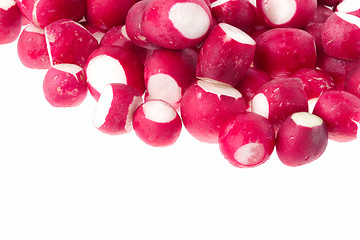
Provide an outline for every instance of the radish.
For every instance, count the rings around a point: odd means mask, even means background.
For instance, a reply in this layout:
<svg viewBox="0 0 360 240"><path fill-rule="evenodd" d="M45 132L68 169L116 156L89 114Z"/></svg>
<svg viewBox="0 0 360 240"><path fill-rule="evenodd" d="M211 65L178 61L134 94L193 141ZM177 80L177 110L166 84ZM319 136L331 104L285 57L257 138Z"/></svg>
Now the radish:
<svg viewBox="0 0 360 240"><path fill-rule="evenodd" d="M327 126L329 134L329 138L335 141L342 142L352 141L357 138L358 131L358 127L360 122L360 99L350 93L343 91L327 91L322 94L319 98L312 113L323 119Z"/></svg>
<svg viewBox="0 0 360 240"><path fill-rule="evenodd" d="M97 40L99 44L101 41L101 40L107 31L103 29L101 29L97 27L86 21L85 22L81 22L81 25L85 27Z"/></svg>
<svg viewBox="0 0 360 240"><path fill-rule="evenodd" d="M325 22L334 12L334 11L327 7L323 5L318 5L314 16L310 23L310 24L315 23L325 23Z"/></svg>
<svg viewBox="0 0 360 240"><path fill-rule="evenodd" d="M333 57L348 60L356 60L360 59L360 18L346 13L336 12L327 19L322 33L322 43L324 52L329 55Z"/></svg>
<svg viewBox="0 0 360 240"><path fill-rule="evenodd" d="M86 0L17 0L18 5L22 13L29 19L31 23L37 27L42 28L46 27L53 22L57 20L64 19L70 19L76 21L78 21L82 19L85 13L85 8Z"/></svg>
<svg viewBox="0 0 360 240"><path fill-rule="evenodd" d="M277 135L276 142L276 148L277 154L282 163L288 166L294 167L303 165L315 161L324 153L328 142L328 135L327 128L323 120L318 116L305 112L299 112L293 114L286 119L282 125Z"/></svg>
<svg viewBox="0 0 360 240"><path fill-rule="evenodd" d="M336 7L336 11L353 15L359 17L360 17L360 1L356 0L342 0Z"/></svg>
<svg viewBox="0 0 360 240"><path fill-rule="evenodd" d="M199 53L199 55L196 72L196 76L201 79L205 79L218 81L235 86L240 80L242 76L248 69L253 61L256 45L255 41L245 33L239 29L225 23L220 23L213 29L204 42Z"/></svg>
<svg viewBox="0 0 360 240"><path fill-rule="evenodd" d="M250 103L252 113L253 112L259 114L269 119L274 126L275 132L277 132L281 125L287 117L296 112L308 111L308 106L307 97L301 80L297 78L278 78L271 81L265 84L259 89L257 93L253 98Z"/></svg>
<svg viewBox="0 0 360 240"><path fill-rule="evenodd" d="M314 39L316 47L317 54L319 55L323 52L322 41L322 32L324 28L325 24L326 23L312 23L310 24L303 29L310 34L311 34Z"/></svg>
<svg viewBox="0 0 360 240"><path fill-rule="evenodd" d="M162 147L169 146L175 143L179 136L181 132L182 127L182 123L180 118L177 112L167 103L161 100L149 100L138 107L133 116L133 128L136 134L141 140L150 145L156 147Z"/></svg>
<svg viewBox="0 0 360 240"><path fill-rule="evenodd" d="M360 64L359 66L353 69L347 76L345 83L345 90L354 95L360 98Z"/></svg>
<svg viewBox="0 0 360 240"><path fill-rule="evenodd" d="M170 104L173 108L178 109L182 96L187 88L196 80L195 74L197 57L197 53L190 49L177 50L163 49L155 50L147 60L144 71L144 79L148 95L146 100L153 99L160 99Z"/></svg>
<svg viewBox="0 0 360 240"><path fill-rule="evenodd" d="M141 95L133 88L127 85L120 83L113 83L107 85L104 89L97 103L94 115L94 124L97 129L102 132L106 134L114 135L118 135L126 133L132 131L132 121L133 115L138 106L141 105L142 101Z"/></svg>
<svg viewBox="0 0 360 240"><path fill-rule="evenodd" d="M93 97L98 100L100 95L108 83L122 83L130 86L137 90L141 96L145 91L144 80L144 66L136 54L127 48L123 48L115 46L108 46L99 48L92 53L87 62L85 69L90 92Z"/></svg>
<svg viewBox="0 0 360 240"><path fill-rule="evenodd" d="M266 72L273 78L284 76L288 76L293 72L301 68L315 68L316 64L316 49L314 40L312 36L304 30L292 28L277 28L268 31L259 36L256 42L257 44L254 62L254 66Z"/></svg>
<svg viewBox="0 0 360 240"><path fill-rule="evenodd" d="M54 107L72 107L77 106L81 104L85 98L87 94L87 86L85 73L82 68L76 65L72 64L59 64L51 67L47 72L44 79L43 84L43 89L46 100Z"/></svg>
<svg viewBox="0 0 360 240"><path fill-rule="evenodd" d="M193 47L200 43L205 37L210 27L212 19L210 9L203 0L151 0L145 8L142 17L142 29L147 39L151 42L162 47L172 49L180 49L189 47Z"/></svg>
<svg viewBox="0 0 360 240"><path fill-rule="evenodd" d="M266 162L269 158L274 149L275 143L275 135L273 127L269 120L257 114L248 112L246 113L242 113L235 116L221 127L219 137L219 143L220 151L231 164L236 167L243 168L256 167Z"/></svg>
<svg viewBox="0 0 360 240"><path fill-rule="evenodd" d="M330 6L334 6L338 4L341 0L318 0L318 4L321 4L326 5L332 7Z"/></svg>
<svg viewBox="0 0 360 240"><path fill-rule="evenodd" d="M90 23L99 28L104 29L109 29L115 26L126 24L125 23L126 16L129 10L137 1L135 0L86 0L87 5L86 6L86 20Z"/></svg>
<svg viewBox="0 0 360 240"><path fill-rule="evenodd" d="M0 3L0 44L7 44L12 42L16 40L20 33L21 29L21 14L14 0L1 0Z"/></svg>
<svg viewBox="0 0 360 240"><path fill-rule="evenodd" d="M75 64L84 67L87 59L94 50L98 48L98 42L96 38L91 35L91 33L80 24L71 20L67 19L62 19L56 21L45 27L45 37L49 55L51 64L53 65L62 63L66 63Z"/></svg>
<svg viewBox="0 0 360 240"><path fill-rule="evenodd" d="M246 108L241 93L231 86L219 83L200 80L191 85L185 92L182 99L180 108L181 112L181 116L185 127L191 135L200 141L210 143L217 143L218 141L220 127L233 116L240 113L245 112Z"/></svg>
<svg viewBox="0 0 360 240"><path fill-rule="evenodd" d="M45 34L44 29L38 28L31 24L29 24L24 28L19 37L17 44L17 50L19 58L22 63L25 67L39 69L48 69L50 66L50 61L47 49L45 38Z"/></svg>
<svg viewBox="0 0 360 240"><path fill-rule="evenodd" d="M245 32L250 32L254 27L256 23L256 8L247 0L216 0L211 5L211 11L214 17L218 23L227 23L235 27L240 29Z"/></svg>
<svg viewBox="0 0 360 240"><path fill-rule="evenodd" d="M257 8L265 23L270 27L283 27L300 28L304 27L309 24L313 17L314 17L317 6L317 0L258 0L256 2Z"/></svg>

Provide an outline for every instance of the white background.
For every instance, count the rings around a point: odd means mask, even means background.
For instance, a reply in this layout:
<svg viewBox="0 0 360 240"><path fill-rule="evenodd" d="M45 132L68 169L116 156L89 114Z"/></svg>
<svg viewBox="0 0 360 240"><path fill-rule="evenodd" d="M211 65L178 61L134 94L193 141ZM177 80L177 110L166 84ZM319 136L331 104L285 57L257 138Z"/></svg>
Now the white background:
<svg viewBox="0 0 360 240"><path fill-rule="evenodd" d="M71 240L114 239L135 240L154 239L158 240L267 239L285 240L310 239L360 239L360 142L342 143L330 142L325 154L318 160L308 165L296 168L287 167L278 160L275 152L270 160L260 167L249 169L238 169L229 164L222 156L217 145L200 143L189 135L184 128L178 142L168 148L153 148L146 145L137 138L134 132L119 136L109 136L101 133L93 126L92 119L95 103L90 94L81 106L71 109L52 108L44 99L42 91L42 81L45 71L33 70L23 67L17 57L16 43L0 46L0 240L7 240Z"/></svg>

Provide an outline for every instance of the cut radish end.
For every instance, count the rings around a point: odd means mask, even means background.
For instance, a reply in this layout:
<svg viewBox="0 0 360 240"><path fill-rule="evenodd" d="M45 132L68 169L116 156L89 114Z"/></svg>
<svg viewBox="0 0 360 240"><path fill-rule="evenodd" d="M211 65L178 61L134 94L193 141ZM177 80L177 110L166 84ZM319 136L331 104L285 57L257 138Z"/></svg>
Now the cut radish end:
<svg viewBox="0 0 360 240"><path fill-rule="evenodd" d="M35 26L30 24L30 25L27 26L24 30L24 31L37 33L42 34L46 33L45 32L44 29L36 27Z"/></svg>
<svg viewBox="0 0 360 240"><path fill-rule="evenodd" d="M185 37L189 39L196 39L201 37L205 35L208 30L210 26L210 19L208 15L204 9L199 5L195 3L187 2L185 3L177 3L172 6L169 12L169 18L172 23L177 30Z"/></svg>
<svg viewBox="0 0 360 240"><path fill-rule="evenodd" d="M149 94L148 99L160 99L165 101L169 103L170 105L175 106L180 100L182 95L181 93L181 89L178 85L177 83L170 75L164 74L159 73L159 74L152 75L149 79L147 85L147 89Z"/></svg>
<svg viewBox="0 0 360 240"><path fill-rule="evenodd" d="M270 117L269 116L269 103L266 97L263 93L258 93L260 94L255 95L253 99L251 101L251 111L260 115L266 118Z"/></svg>
<svg viewBox="0 0 360 240"><path fill-rule="evenodd" d="M360 9L360 1L358 0L348 0L341 2L337 7L337 11L345 13L348 13L356 11Z"/></svg>
<svg viewBox="0 0 360 240"><path fill-rule="evenodd" d="M204 91L215 94L220 98L221 95L229 96L230 97L237 99L242 97L241 93L237 90L229 85L225 84L221 84L213 82L200 80L197 83Z"/></svg>
<svg viewBox="0 0 360 240"><path fill-rule="evenodd" d="M16 1L12 0L1 0L0 3L0 9L2 9L6 11L16 4Z"/></svg>
<svg viewBox="0 0 360 240"><path fill-rule="evenodd" d="M133 115L135 111L142 102L142 98L140 97L134 96L132 101L130 105L129 105L127 117L125 126L125 130L126 132L130 132L133 128L132 123Z"/></svg>
<svg viewBox="0 0 360 240"><path fill-rule="evenodd" d="M77 65L73 64L58 64L53 66L54 68L60 71L69 73L76 77L76 74L81 71L82 71L82 68Z"/></svg>
<svg viewBox="0 0 360 240"><path fill-rule="evenodd" d="M126 26L124 26L126 25L122 26L120 32L121 30L122 35L128 40L131 41L126 31Z"/></svg>
<svg viewBox="0 0 360 240"><path fill-rule="evenodd" d="M163 101L159 100L152 100L154 101L149 101L144 104L143 106L143 110L146 118L152 121L159 123L166 123L171 121L175 119L177 115L176 114L175 110L167 103Z"/></svg>
<svg viewBox="0 0 360 240"><path fill-rule="evenodd" d="M100 92L102 91L107 84L112 83L122 83L126 84L126 75L124 70L119 61L109 56L102 55L96 57L90 61L88 65L86 70L88 82L90 83L93 88Z"/></svg>
<svg viewBox="0 0 360 240"><path fill-rule="evenodd" d="M259 163L264 159L265 151L263 144L257 143L249 143L242 146L239 149L238 148L234 154L234 158L241 164L247 166L255 165Z"/></svg>
<svg viewBox="0 0 360 240"><path fill-rule="evenodd" d="M308 108L310 113L312 113L318 99L319 98L313 98L308 100L308 105L309 107Z"/></svg>
<svg viewBox="0 0 360 240"><path fill-rule="evenodd" d="M264 3L263 11L267 17L273 24L280 25L284 24L288 22L293 18L295 14L297 9L297 5L295 0L285 0L287 1L281 0L270 0L266 2L268 3Z"/></svg>
<svg viewBox="0 0 360 240"><path fill-rule="evenodd" d="M219 25L224 32L225 32L227 36L236 41L240 43L251 45L256 45L256 42L248 35L246 33L235 27L225 23L220 23Z"/></svg>
<svg viewBox="0 0 360 240"><path fill-rule="evenodd" d="M292 120L298 125L301 126L305 127L312 128L319 126L320 126L323 124L323 120L319 117L315 115L311 114L307 112L299 112L291 115Z"/></svg>
<svg viewBox="0 0 360 240"><path fill-rule="evenodd" d="M355 25L359 28L360 28L360 18L350 14L340 12L336 12L337 16L344 20L345 21Z"/></svg>
<svg viewBox="0 0 360 240"><path fill-rule="evenodd" d="M218 1L213 1L215 2L211 3L211 8L213 8L217 6L221 5L230 1L232 0L216 0Z"/></svg>
<svg viewBox="0 0 360 240"><path fill-rule="evenodd" d="M98 101L95 113L94 122L95 127L98 128L99 128L105 123L106 119L107 116L111 107L113 99L113 89L111 85L107 85L104 89Z"/></svg>

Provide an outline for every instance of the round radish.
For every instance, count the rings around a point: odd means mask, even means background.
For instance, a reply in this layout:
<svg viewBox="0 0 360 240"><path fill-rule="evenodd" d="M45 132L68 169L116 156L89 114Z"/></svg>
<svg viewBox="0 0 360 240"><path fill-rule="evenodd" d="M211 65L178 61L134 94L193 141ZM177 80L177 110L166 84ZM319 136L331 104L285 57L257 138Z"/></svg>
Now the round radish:
<svg viewBox="0 0 360 240"><path fill-rule="evenodd" d="M257 8L264 21L268 26L273 27L289 27L298 28L305 27L311 21L314 16L317 6L317 0L258 0L256 2Z"/></svg>
<svg viewBox="0 0 360 240"><path fill-rule="evenodd" d="M148 94L147 99L160 99L165 101L176 109L178 109L182 96L189 85L196 81L195 73L196 67L197 53L190 49L179 50L161 49L159 50L155 50L147 60L144 71L144 78L147 91Z"/></svg>
<svg viewBox="0 0 360 240"><path fill-rule="evenodd" d="M256 10L252 4L247 0L216 0L211 5L211 11L214 17L218 23L227 23L235 27L240 29L245 32L252 30L256 23Z"/></svg>
<svg viewBox="0 0 360 240"><path fill-rule="evenodd" d="M324 28L325 24L326 23L312 23L310 24L303 29L310 34L311 34L314 39L316 47L317 54L319 55L323 52L322 41L322 32Z"/></svg>
<svg viewBox="0 0 360 240"><path fill-rule="evenodd" d="M276 137L276 147L277 155L283 164L293 167L300 166L317 160L325 151L328 141L328 134L326 125L320 117L306 112L299 112L293 114L286 119L282 125Z"/></svg>
<svg viewBox="0 0 360 240"><path fill-rule="evenodd" d="M0 44L7 44L12 42L16 40L20 33L21 29L21 14L16 4L15 0L1 0L0 3Z"/></svg>
<svg viewBox="0 0 360 240"><path fill-rule="evenodd" d="M321 4L329 6L334 6L338 4L341 0L318 0L318 4Z"/></svg>
<svg viewBox="0 0 360 240"><path fill-rule="evenodd" d="M257 93L253 98L250 103L252 113L253 112L259 114L269 119L274 126L276 133L287 117L296 112L308 111L308 106L307 97L301 80L297 78L278 78L271 81L265 84L259 89Z"/></svg>
<svg viewBox="0 0 360 240"><path fill-rule="evenodd" d="M105 34L107 30L101 29L93 25L87 21L83 22L81 22L81 25L85 27L97 40L99 44L101 41L101 40Z"/></svg>
<svg viewBox="0 0 360 240"><path fill-rule="evenodd" d="M322 33L322 44L324 52L332 57L349 60L356 60L360 59L360 18L346 13L336 12L327 19Z"/></svg>
<svg viewBox="0 0 360 240"><path fill-rule="evenodd" d="M325 23L325 22L334 12L334 11L327 7L323 5L318 5L314 16L312 20L311 19L311 23Z"/></svg>
<svg viewBox="0 0 360 240"><path fill-rule="evenodd" d="M64 19L70 19L76 21L78 21L82 19L85 13L85 8L86 0L18 0L18 5L22 13L29 19L31 23L40 28L43 28L57 20Z"/></svg>
<svg viewBox="0 0 360 240"><path fill-rule="evenodd" d="M151 0L147 6L145 7L142 19L142 29L145 35L152 43L165 48L176 49L180 49L188 47L193 47L200 43L204 38L210 27L212 19L210 9L203 0Z"/></svg>
<svg viewBox="0 0 360 240"><path fill-rule="evenodd" d="M267 161L274 149L275 143L275 135L273 127L269 120L257 114L256 113L245 113L239 114L233 118L221 127L219 137L219 146L221 151L224 156L233 166L241 168L246 168L259 166Z"/></svg>
<svg viewBox="0 0 360 240"><path fill-rule="evenodd" d="M349 73L345 82L345 90L354 95L360 98L360 65L354 69Z"/></svg>
<svg viewBox="0 0 360 240"><path fill-rule="evenodd" d="M141 140L150 145L156 147L163 147L171 145L176 142L180 134L182 126L181 120L177 112L167 103L161 100L149 100L138 107L133 116L133 127L136 134Z"/></svg>
<svg viewBox="0 0 360 240"><path fill-rule="evenodd" d="M142 99L138 91L127 85L120 83L113 83L107 85L104 89L97 103L94 115L94 124L97 129L104 133L112 135L117 135L126 133L132 131L132 121L133 115L138 106L142 104Z"/></svg>
<svg viewBox="0 0 360 240"><path fill-rule="evenodd" d="M225 23L220 23L212 30L204 42L199 53L199 55L196 72L196 76L201 79L206 79L218 81L235 86L240 80L242 76L248 69L253 61L256 45L255 41L245 33L239 29Z"/></svg>
<svg viewBox="0 0 360 240"><path fill-rule="evenodd" d="M183 122L185 127L191 135L200 141L211 143L217 143L218 141L220 127L233 116L246 110L245 103L240 92L231 86L213 82L198 80L186 90L183 96L180 109Z"/></svg>
<svg viewBox="0 0 360 240"><path fill-rule="evenodd" d="M90 23L99 28L104 29L109 29L115 26L121 25L125 23L126 16L129 10L137 1L135 0L87 0L86 11L86 18Z"/></svg>
<svg viewBox="0 0 360 240"><path fill-rule="evenodd" d="M310 34L303 30L292 28L278 28L267 31L257 38L257 44L254 62L254 66L268 73L273 78L284 76L287 76L293 72L301 68L315 68L316 62L316 49L314 39Z"/></svg>
<svg viewBox="0 0 360 240"><path fill-rule="evenodd" d="M85 73L82 68L76 65L72 64L59 64L51 67L47 72L44 79L43 84L43 89L46 100L54 107L72 107L77 106L81 104L85 98L87 94L87 86Z"/></svg>
<svg viewBox="0 0 360 240"><path fill-rule="evenodd" d="M49 25L45 28L45 37L49 55L51 64L53 65L63 63L77 64L83 68L88 58L93 51L98 48L98 42L96 38L92 36L90 32L80 24L71 20L66 19L62 19L54 22Z"/></svg>
<svg viewBox="0 0 360 240"><path fill-rule="evenodd" d="M357 138L358 131L358 127L360 122L360 99L350 93L343 91L327 91L322 94L319 98L312 113L323 119L326 124L328 128L329 136L330 139L340 142L345 142L353 140Z"/></svg>
<svg viewBox="0 0 360 240"><path fill-rule="evenodd" d="M50 61L47 49L45 38L45 34L44 29L38 28L31 24L28 24L23 30L19 37L17 44L17 50L19 58L23 65L29 68L42 69L48 69L50 66Z"/></svg>
<svg viewBox="0 0 360 240"><path fill-rule="evenodd" d="M360 17L360 1L356 0L342 0L336 7L336 11L353 15L359 17Z"/></svg>
<svg viewBox="0 0 360 240"><path fill-rule="evenodd" d="M145 92L144 80L144 67L141 61L136 54L127 48L125 48L114 46L107 46L99 48L92 53L87 62L85 69L91 95L97 100L107 84L112 83L121 83L129 85L138 91L141 96Z"/></svg>

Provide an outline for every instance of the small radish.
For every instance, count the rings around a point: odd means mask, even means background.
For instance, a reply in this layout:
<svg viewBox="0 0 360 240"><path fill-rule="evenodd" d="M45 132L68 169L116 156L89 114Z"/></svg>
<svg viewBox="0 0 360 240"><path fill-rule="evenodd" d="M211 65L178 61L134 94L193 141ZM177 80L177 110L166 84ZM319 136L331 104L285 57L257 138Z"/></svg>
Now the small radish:
<svg viewBox="0 0 360 240"><path fill-rule="evenodd" d="M310 23L310 24L315 23L325 23L325 22L334 12L334 11L323 5L318 5L314 16Z"/></svg>
<svg viewBox="0 0 360 240"><path fill-rule="evenodd" d="M127 48L125 48L114 46L104 46L106 47L101 47L94 51L89 58L85 68L87 79L89 86L89 90L92 96L97 100L108 83L121 83L129 85L138 91L141 96L145 92L144 80L144 67L141 61L136 54Z"/></svg>
<svg viewBox="0 0 360 240"><path fill-rule="evenodd" d="M19 37L17 44L17 50L19 58L22 63L25 67L37 69L48 69L51 65L47 49L44 29L38 28L31 24L29 24L24 28Z"/></svg>
<svg viewBox="0 0 360 240"><path fill-rule="evenodd" d="M85 98L87 94L87 86L85 73L82 68L76 65L72 64L59 64L51 67L47 72L44 79L43 84L43 89L46 100L54 107L73 107L77 106L81 104Z"/></svg>
<svg viewBox="0 0 360 240"><path fill-rule="evenodd" d="M20 33L21 29L21 14L16 4L15 0L1 0L0 3L0 44L7 44L12 42L16 40Z"/></svg>
<svg viewBox="0 0 360 240"><path fill-rule="evenodd" d="M342 0L318 0L318 4L321 4L326 5L331 7L336 5Z"/></svg>
<svg viewBox="0 0 360 240"><path fill-rule="evenodd" d="M269 119L273 125L276 133L287 117L296 112L308 111L308 103L306 94L304 90L303 84L301 80L297 78L278 78L271 81L265 84L259 89L257 93L253 98L250 103L252 113L253 112L259 114Z"/></svg>
<svg viewBox="0 0 360 240"><path fill-rule="evenodd" d="M255 41L248 35L239 29L225 23L220 23L212 30L204 42L199 53L199 54L196 72L196 76L201 79L205 79L219 81L234 86L239 82L243 75L248 69L253 61L256 45Z"/></svg>
<svg viewBox="0 0 360 240"><path fill-rule="evenodd" d="M301 68L315 68L316 62L316 49L314 39L310 34L303 30L294 28L277 28L268 31L259 36L256 41L257 45L254 61L254 66L268 73L272 78L288 76L293 72Z"/></svg>
<svg viewBox="0 0 360 240"><path fill-rule="evenodd" d="M172 49L180 49L189 47L193 47L200 43L205 37L210 27L212 19L210 9L203 0L151 0L145 8L142 17L142 30L149 41L161 47Z"/></svg>
<svg viewBox="0 0 360 240"><path fill-rule="evenodd" d="M360 17L360 1L356 0L342 0L336 7L336 11L353 15L359 17Z"/></svg>
<svg viewBox="0 0 360 240"><path fill-rule="evenodd" d="M276 137L276 148L277 154L282 163L288 166L295 167L310 163L318 159L325 151L328 141L328 134L326 125L320 117L306 112L299 112L293 114L286 119L282 125Z"/></svg>
<svg viewBox="0 0 360 240"><path fill-rule="evenodd" d="M200 141L210 143L217 143L218 141L220 127L233 116L246 111L245 103L240 92L228 85L222 84L218 82L213 82L198 80L187 89L184 94L181 103L181 116L185 127L191 135Z"/></svg>
<svg viewBox="0 0 360 240"><path fill-rule="evenodd" d="M133 88L127 85L120 83L113 83L107 85L101 95L97 103L94 115L94 124L97 129L106 134L113 135L118 135L126 133L132 131L132 121L133 115L138 106L141 105L142 101L141 95Z"/></svg>
<svg viewBox="0 0 360 240"><path fill-rule="evenodd" d="M317 0L257 0L256 2L257 8L264 21L268 26L273 27L284 27L301 28L306 26L311 21L315 14L317 6Z"/></svg>
<svg viewBox="0 0 360 240"><path fill-rule="evenodd" d="M312 23L310 24L303 29L310 34L311 34L314 39L316 47L316 50L318 55L322 54L323 50L322 41L322 32L324 28L325 24L326 23Z"/></svg>
<svg viewBox="0 0 360 240"><path fill-rule="evenodd" d="M135 0L86 0L86 20L90 23L99 28L107 30L115 26L126 24L125 23L126 16L129 10L137 1Z"/></svg>
<svg viewBox="0 0 360 240"><path fill-rule="evenodd" d="M324 52L330 56L337 58L348 60L360 60L360 18L346 13L336 12L327 19L322 33L322 44Z"/></svg>
<svg viewBox="0 0 360 240"><path fill-rule="evenodd" d="M147 60L144 71L144 78L147 91L148 94L147 99L160 99L170 104L173 108L178 109L182 97L185 91L192 83L196 81L195 73L196 69L197 54L194 50L188 49L179 50L162 49L158 50L155 50Z"/></svg>
<svg viewBox="0 0 360 240"><path fill-rule="evenodd" d="M88 58L93 51L98 48L98 42L96 38L92 36L90 32L80 24L71 20L67 19L62 19L56 21L45 27L45 37L46 41L51 64L53 65L63 63L77 64L83 68Z"/></svg>
<svg viewBox="0 0 360 240"><path fill-rule="evenodd" d="M136 134L141 140L150 145L156 147L162 147L169 146L175 143L179 136L181 132L182 127L182 123L180 118L177 112L167 103L161 100L149 100L138 107L133 116L133 128Z"/></svg>
<svg viewBox="0 0 360 240"><path fill-rule="evenodd" d="M101 40L107 31L103 29L101 29L93 25L87 21L83 21L85 22L80 22L82 26L84 26L97 40L100 45Z"/></svg>
<svg viewBox="0 0 360 240"><path fill-rule="evenodd" d="M360 64L359 66L352 70L347 76L345 83L345 90L354 95L360 98Z"/></svg>
<svg viewBox="0 0 360 240"><path fill-rule="evenodd" d="M319 98L312 113L323 119L327 126L329 134L329 138L335 141L341 142L345 142L354 140L357 138L359 123L360 125L360 99L350 93L343 91L327 91L322 94Z"/></svg>
<svg viewBox="0 0 360 240"><path fill-rule="evenodd" d="M221 127L219 135L219 143L220 151L224 156L233 166L241 168L247 168L259 166L267 161L274 149L275 143L275 135L273 127L270 121L262 116L254 113L246 112L248 113L242 113L235 116Z"/></svg>

